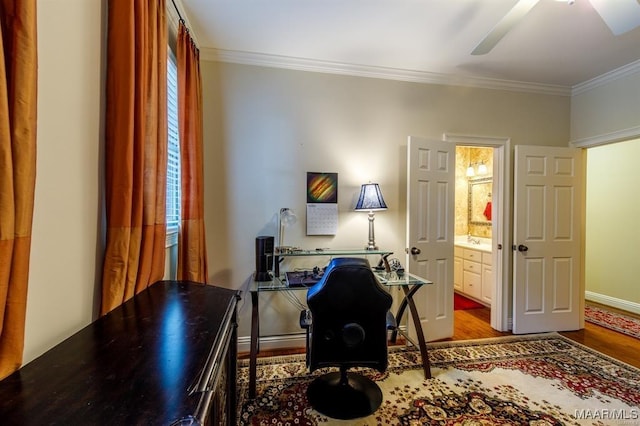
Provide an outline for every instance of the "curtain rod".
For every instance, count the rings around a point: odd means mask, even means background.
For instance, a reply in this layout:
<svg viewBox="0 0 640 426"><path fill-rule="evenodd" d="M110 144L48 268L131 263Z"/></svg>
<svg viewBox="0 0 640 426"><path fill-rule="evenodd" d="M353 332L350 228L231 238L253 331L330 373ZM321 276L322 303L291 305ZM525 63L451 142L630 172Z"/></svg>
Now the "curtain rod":
<svg viewBox="0 0 640 426"><path fill-rule="evenodd" d="M197 48L196 42L195 41L193 37L190 33L189 29L187 26L186 22L182 16L179 9L176 4L175 0L171 0L171 2L178 16L179 20L179 22L183 25L186 30L187 35L188 34L192 44Z"/></svg>
<svg viewBox="0 0 640 426"><path fill-rule="evenodd" d="M185 20L182 17L180 11L177 6L174 0L171 0L172 3L175 9L177 14L178 14L179 20L184 24L185 24Z"/></svg>

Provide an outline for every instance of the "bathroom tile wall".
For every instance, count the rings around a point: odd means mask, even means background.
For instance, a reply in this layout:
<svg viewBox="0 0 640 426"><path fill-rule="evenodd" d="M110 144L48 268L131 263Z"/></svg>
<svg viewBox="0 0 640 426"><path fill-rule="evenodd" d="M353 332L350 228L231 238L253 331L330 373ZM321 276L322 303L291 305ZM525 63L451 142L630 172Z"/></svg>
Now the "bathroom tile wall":
<svg viewBox="0 0 640 426"><path fill-rule="evenodd" d="M488 177L492 176L493 160L493 148L482 148L457 146L456 151L455 206L455 235L466 235L470 234L476 237L491 238L491 226L469 224L468 217L468 201L469 179L466 175L469 164L473 165L476 173L475 178ZM482 176L478 175L478 166L483 162L487 167L488 173Z"/></svg>

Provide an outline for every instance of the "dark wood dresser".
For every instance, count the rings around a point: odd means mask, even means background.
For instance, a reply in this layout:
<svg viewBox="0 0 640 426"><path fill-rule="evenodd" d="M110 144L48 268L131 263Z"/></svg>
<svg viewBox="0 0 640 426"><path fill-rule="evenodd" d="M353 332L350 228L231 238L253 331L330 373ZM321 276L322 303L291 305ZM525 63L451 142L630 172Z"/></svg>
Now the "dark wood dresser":
<svg viewBox="0 0 640 426"><path fill-rule="evenodd" d="M0 425L165 425L178 424L235 425L237 337L236 307L240 292L191 282L162 281L155 284L111 312L89 325L0 382Z"/></svg>

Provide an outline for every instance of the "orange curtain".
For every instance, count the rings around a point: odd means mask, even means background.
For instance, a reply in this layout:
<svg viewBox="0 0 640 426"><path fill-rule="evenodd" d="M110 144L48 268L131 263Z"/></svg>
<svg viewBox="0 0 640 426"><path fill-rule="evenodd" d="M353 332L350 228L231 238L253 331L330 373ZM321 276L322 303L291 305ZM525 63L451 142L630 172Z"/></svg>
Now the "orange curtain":
<svg viewBox="0 0 640 426"><path fill-rule="evenodd" d="M177 45L178 92L179 126L181 149L181 183L182 198L177 277L181 280L188 280L206 283L208 278L204 218L203 138L201 78L199 60L199 52L185 26L180 21Z"/></svg>
<svg viewBox="0 0 640 426"><path fill-rule="evenodd" d="M33 211L36 168L37 44L36 11L36 0L0 0L0 48L3 52L0 56L0 380L21 367L24 347L24 333Z"/></svg>
<svg viewBox="0 0 640 426"><path fill-rule="evenodd" d="M164 0L110 0L108 8L107 47L105 183L107 234L103 271L101 313L107 313L164 276L166 218L165 214L167 146L167 103L166 84L167 32Z"/></svg>

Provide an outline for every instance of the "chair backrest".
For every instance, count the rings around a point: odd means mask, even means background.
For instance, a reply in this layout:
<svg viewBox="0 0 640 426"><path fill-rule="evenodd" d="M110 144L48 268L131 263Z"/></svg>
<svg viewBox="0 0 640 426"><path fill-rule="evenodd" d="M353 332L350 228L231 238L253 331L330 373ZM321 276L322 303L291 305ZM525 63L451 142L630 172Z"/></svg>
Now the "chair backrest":
<svg viewBox="0 0 640 426"><path fill-rule="evenodd" d="M387 352L387 313L392 303L392 297L379 283L367 260L362 258L335 258L328 265L321 280L308 290L307 303L312 315L311 334L308 351L308 360L310 370L331 366L353 367L357 366L370 367L382 371L386 370L388 361Z"/></svg>

